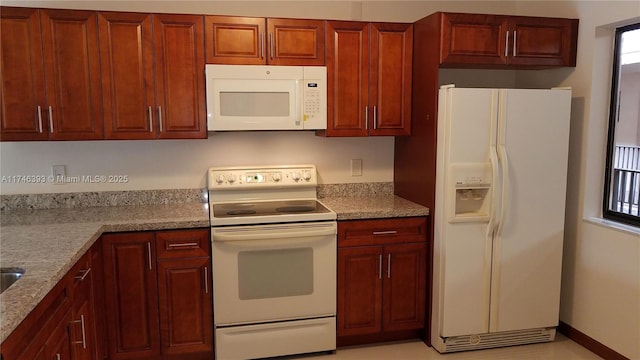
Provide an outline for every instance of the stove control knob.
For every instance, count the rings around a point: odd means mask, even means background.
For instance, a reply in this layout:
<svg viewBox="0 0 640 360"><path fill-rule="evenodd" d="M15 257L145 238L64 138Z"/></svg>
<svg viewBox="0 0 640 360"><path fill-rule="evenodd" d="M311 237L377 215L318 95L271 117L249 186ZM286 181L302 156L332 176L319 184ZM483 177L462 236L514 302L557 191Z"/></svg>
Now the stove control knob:
<svg viewBox="0 0 640 360"><path fill-rule="evenodd" d="M301 173L295 172L293 173L292 174L292 179L297 182L298 181L299 181L301 177L300 174Z"/></svg>
<svg viewBox="0 0 640 360"><path fill-rule="evenodd" d="M310 181L311 177L311 173L307 171L308 172L304 172L302 176L305 181Z"/></svg>
<svg viewBox="0 0 640 360"><path fill-rule="evenodd" d="M222 174L220 174L216 176L215 180L217 184L221 184L224 183L225 179L226 179L224 175Z"/></svg>
<svg viewBox="0 0 640 360"><path fill-rule="evenodd" d="M229 175L227 179L227 181L231 184L233 184L235 181L236 180L234 175Z"/></svg>
<svg viewBox="0 0 640 360"><path fill-rule="evenodd" d="M272 176L272 180L275 182L279 182L282 178L281 174L279 173L273 173Z"/></svg>

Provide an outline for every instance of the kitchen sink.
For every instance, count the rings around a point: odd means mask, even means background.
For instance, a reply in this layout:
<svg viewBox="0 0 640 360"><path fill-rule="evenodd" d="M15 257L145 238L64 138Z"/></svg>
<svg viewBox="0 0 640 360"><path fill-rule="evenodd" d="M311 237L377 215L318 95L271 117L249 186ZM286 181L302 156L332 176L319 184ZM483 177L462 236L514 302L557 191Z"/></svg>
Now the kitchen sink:
<svg viewBox="0 0 640 360"><path fill-rule="evenodd" d="M25 272L25 270L20 268L0 268L0 293L4 292L8 288L19 279Z"/></svg>

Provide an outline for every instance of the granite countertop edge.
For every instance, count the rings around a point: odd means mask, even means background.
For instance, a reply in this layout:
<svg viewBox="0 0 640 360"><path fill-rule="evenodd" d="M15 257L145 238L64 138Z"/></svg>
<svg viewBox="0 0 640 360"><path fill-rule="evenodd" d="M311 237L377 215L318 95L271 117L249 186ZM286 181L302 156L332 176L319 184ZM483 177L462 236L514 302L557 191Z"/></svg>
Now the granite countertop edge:
<svg viewBox="0 0 640 360"><path fill-rule="evenodd" d="M3 248L0 257L3 267L19 267L28 269L23 278L0 295L0 342L4 341L93 244L104 232L153 231L175 229L210 227L208 208L202 203L176 205L142 205L81 209L60 209L25 211L7 211L5 215L14 215L20 221L12 222L3 220L0 236ZM429 215L429 209L394 195L379 195L375 196L330 196L318 199L326 206L335 212L338 220L351 220L400 217L425 216ZM56 260L46 261L23 262L12 257L11 246L5 246L5 241L19 241L24 237L31 238L41 236L57 248L68 246ZM58 224L51 220L30 222L29 217L40 219L33 213L45 217L82 217L82 221L76 222L67 218L65 223ZM70 233L73 240L60 237ZM173 210L177 207L181 208L177 215ZM23 220L21 213L26 213L27 220ZM106 220L95 221L94 217L102 219ZM29 270L40 267L36 272ZM4 256L6 250L9 254Z"/></svg>

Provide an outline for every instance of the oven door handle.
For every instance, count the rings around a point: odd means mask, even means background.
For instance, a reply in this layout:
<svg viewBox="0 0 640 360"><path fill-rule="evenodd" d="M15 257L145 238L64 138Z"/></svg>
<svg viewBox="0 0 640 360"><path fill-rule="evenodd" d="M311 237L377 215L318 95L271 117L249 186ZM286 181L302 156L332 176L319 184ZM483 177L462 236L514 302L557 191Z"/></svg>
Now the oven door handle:
<svg viewBox="0 0 640 360"><path fill-rule="evenodd" d="M323 224L288 226L284 225L280 226L253 226L230 228L212 229L212 242L219 242L261 240L276 239L295 238L334 235L338 232L336 223L328 223Z"/></svg>

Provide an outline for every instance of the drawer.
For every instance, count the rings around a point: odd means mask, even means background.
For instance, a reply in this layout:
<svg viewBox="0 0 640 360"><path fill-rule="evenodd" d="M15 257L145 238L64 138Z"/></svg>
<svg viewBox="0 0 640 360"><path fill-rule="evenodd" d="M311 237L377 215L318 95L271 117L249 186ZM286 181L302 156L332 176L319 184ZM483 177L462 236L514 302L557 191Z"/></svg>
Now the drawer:
<svg viewBox="0 0 640 360"><path fill-rule="evenodd" d="M160 231L156 232L156 236L157 256L158 260L177 258L202 257L210 257L210 228L204 229L179 230L173 231Z"/></svg>
<svg viewBox="0 0 640 360"><path fill-rule="evenodd" d="M366 220L338 221L338 247L373 245L380 245L397 243L418 242L427 242L426 225L426 217L410 217L406 218L376 219Z"/></svg>

